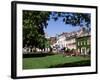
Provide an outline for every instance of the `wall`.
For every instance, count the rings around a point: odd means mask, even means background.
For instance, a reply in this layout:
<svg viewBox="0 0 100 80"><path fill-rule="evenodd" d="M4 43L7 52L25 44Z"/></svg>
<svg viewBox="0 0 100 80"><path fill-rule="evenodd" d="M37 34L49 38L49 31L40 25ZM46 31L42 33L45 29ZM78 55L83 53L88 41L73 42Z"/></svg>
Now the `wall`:
<svg viewBox="0 0 100 80"><path fill-rule="evenodd" d="M10 71L12 70L10 68L12 67L10 65L11 65L11 48L10 48L11 47L11 11L10 10L11 9L11 6L10 3L11 3L11 0L0 0L0 80L13 80L10 78ZM99 69L99 74L91 74L91 75L81 75L79 76L78 74L77 76L63 76L63 77L51 77L51 78L42 78L40 79L40 78L36 78L36 79L26 79L26 80L100 80L100 77L99 77L100 76L100 69ZM100 9L100 6L99 5L100 5L100 0L31 0L31 1L38 1L39 2L39 1L42 1L42 2L50 2L50 3L64 3L65 4L66 3L66 4L83 4L83 5L88 5L89 3L90 5L98 5L99 6L99 9ZM98 16L100 22L100 16ZM98 57L100 57L100 54L98 54ZM99 40L98 41L100 41L100 37L98 38ZM100 27L97 29L100 30ZM100 10L99 10L99 14L100 14ZM100 35L100 31L98 31ZM100 52L100 48L98 53ZM100 23L99 23L99 26L100 26ZM100 42L97 43L100 44ZM99 58L99 61L100 61L100 58ZM100 64L99 64L99 67L100 67ZM21 80L21 79L20 80ZM24 80L24 79L23 80Z"/></svg>

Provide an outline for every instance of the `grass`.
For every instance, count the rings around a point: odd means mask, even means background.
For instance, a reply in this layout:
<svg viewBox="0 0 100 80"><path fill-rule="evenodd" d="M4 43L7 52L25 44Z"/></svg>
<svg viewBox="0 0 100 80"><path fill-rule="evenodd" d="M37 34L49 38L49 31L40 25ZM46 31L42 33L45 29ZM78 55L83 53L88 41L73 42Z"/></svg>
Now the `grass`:
<svg viewBox="0 0 100 80"><path fill-rule="evenodd" d="M59 67L67 67L82 66L89 66L90 64L90 58L89 57L77 56L71 56L67 57L65 56L64 58L64 56L60 54L55 54L57 55L53 55L41 57L31 57L25 58L27 57L23 58L23 69L30 69L45 68L53 68L56 67L54 68Z"/></svg>

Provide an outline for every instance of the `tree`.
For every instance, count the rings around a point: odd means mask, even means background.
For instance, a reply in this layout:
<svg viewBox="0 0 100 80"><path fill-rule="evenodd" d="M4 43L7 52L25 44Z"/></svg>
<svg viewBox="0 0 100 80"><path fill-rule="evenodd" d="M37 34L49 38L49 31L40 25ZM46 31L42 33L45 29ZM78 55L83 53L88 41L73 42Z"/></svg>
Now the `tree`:
<svg viewBox="0 0 100 80"><path fill-rule="evenodd" d="M64 12L52 12L52 20L53 18L56 22L59 18L60 17L62 17L63 22L66 24L71 24L73 26L79 26L86 25L84 26L89 27L91 22L91 18L90 20L91 15L88 13L78 13Z"/></svg>
<svg viewBox="0 0 100 80"><path fill-rule="evenodd" d="M61 12L55 12L39 11L30 11L24 10L23 13L23 48L27 43L28 48L29 46L36 47L43 49L44 48L47 41L45 37L44 27L45 28L46 28L48 24L48 20L53 19L55 20L53 21L56 21L60 18L62 18L62 20L65 24L69 24L73 26L80 26L84 24L85 24L89 29L91 21L90 19L91 15L88 13L77 13Z"/></svg>
<svg viewBox="0 0 100 80"><path fill-rule="evenodd" d="M46 29L47 25L47 21L49 18L49 14L51 13L47 12L33 11L23 11L23 48L27 43L28 48L29 46L41 48L46 47L44 46L45 44L45 38L44 33L45 35L44 30L44 26Z"/></svg>

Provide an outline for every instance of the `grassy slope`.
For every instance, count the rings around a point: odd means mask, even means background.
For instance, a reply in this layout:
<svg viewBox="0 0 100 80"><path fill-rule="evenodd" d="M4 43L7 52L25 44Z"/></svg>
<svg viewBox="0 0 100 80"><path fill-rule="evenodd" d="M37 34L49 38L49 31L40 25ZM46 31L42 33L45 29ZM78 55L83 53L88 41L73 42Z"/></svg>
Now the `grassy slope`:
<svg viewBox="0 0 100 80"><path fill-rule="evenodd" d="M40 57L34 58L36 57L30 58L24 58L23 61L23 69L29 69L42 68L47 68L51 66L55 66L60 64L61 65L62 64L63 66L63 64L76 62L85 60L89 60L89 58L88 57L74 56L67 57L63 57L63 55L59 55L61 54L58 55L54 55L50 56Z"/></svg>

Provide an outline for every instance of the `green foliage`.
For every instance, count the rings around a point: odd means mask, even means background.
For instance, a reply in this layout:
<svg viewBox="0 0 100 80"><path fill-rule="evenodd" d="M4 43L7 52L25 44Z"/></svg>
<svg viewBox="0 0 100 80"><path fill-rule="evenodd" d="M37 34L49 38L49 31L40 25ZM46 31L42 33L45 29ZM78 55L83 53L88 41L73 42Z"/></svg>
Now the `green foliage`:
<svg viewBox="0 0 100 80"><path fill-rule="evenodd" d="M58 18L59 20L59 17L62 17L63 20L62 21L66 24L70 24L74 26L79 26L85 24L86 27L90 27L89 26L91 22L91 17L90 19L91 15L88 13L73 13L69 12L71 13L67 12L68 13L64 12L52 12L53 17L52 15L52 17L56 22Z"/></svg>
<svg viewBox="0 0 100 80"><path fill-rule="evenodd" d="M91 15L86 13L82 14L84 13L70 13L66 12L68 13L62 12L55 12L39 11L33 11L23 10L23 47L27 46L28 47L32 46L33 47L37 47L43 49L44 47L48 47L49 45L45 37L44 28L46 28L48 24L48 20L53 19L55 20L53 21L56 21L60 18L62 18L62 21L66 24L70 24L74 26L78 26L83 24L81 23L85 23L88 28L91 21L90 20Z"/></svg>
<svg viewBox="0 0 100 80"><path fill-rule="evenodd" d="M46 39L45 43L45 47L48 48L50 48L50 43L48 39Z"/></svg>
<svg viewBox="0 0 100 80"><path fill-rule="evenodd" d="M23 47L26 46L27 43L27 46L37 47L42 49L43 47L44 49L45 45L46 39L44 35L45 35L44 30L45 27L46 29L47 25L47 20L49 20L49 14L51 13L47 12L33 11L23 11Z"/></svg>

